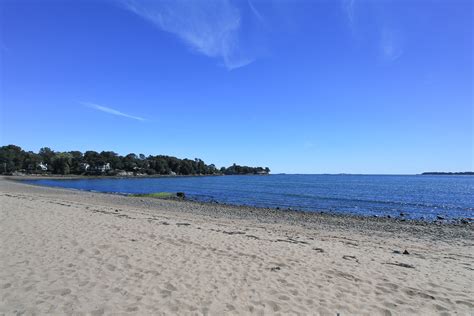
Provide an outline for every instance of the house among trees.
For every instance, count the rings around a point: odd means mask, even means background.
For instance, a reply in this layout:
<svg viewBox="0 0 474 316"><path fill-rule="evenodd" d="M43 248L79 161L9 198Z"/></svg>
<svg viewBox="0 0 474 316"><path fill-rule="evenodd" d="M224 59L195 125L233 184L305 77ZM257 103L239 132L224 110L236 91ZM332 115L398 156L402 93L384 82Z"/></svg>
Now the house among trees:
<svg viewBox="0 0 474 316"><path fill-rule="evenodd" d="M84 171L84 172L89 170L90 166L88 163L81 163L79 164L80 170Z"/></svg>
<svg viewBox="0 0 474 316"><path fill-rule="evenodd" d="M48 170L48 166L47 164L43 164L43 162L41 162L38 164L38 168L42 171L46 171Z"/></svg>
<svg viewBox="0 0 474 316"><path fill-rule="evenodd" d="M110 163L106 163L104 164L95 166L93 169L94 170L99 172L104 173L110 170L111 170L111 168Z"/></svg>

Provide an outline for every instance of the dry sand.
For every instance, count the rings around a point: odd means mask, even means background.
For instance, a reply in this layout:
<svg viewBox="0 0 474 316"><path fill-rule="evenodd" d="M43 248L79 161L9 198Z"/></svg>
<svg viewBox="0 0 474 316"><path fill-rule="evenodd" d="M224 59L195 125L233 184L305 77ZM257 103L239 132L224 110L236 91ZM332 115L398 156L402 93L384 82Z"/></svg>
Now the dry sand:
<svg viewBox="0 0 474 316"><path fill-rule="evenodd" d="M0 179L0 314L141 314L148 315L173 314L245 315L249 314L356 315L386 315L431 314L474 315L474 237L472 225L442 225L402 222L391 220L301 213L120 196L40 187Z"/></svg>

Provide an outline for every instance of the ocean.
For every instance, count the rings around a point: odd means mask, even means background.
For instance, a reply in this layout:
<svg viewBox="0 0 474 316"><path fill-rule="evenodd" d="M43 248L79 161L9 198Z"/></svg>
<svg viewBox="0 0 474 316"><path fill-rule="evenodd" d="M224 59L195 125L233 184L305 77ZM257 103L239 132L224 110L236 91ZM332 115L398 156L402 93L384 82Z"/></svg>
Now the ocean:
<svg viewBox="0 0 474 316"><path fill-rule="evenodd" d="M127 194L166 192L185 192L187 198L199 201L210 201L229 204L309 211L315 212L319 211L355 214L366 216L385 216L400 217L403 212L403 218L433 220L440 216L447 219L454 219L474 217L474 176L432 176L410 175L281 175L255 176L249 175L227 176L177 177L147 178L113 178L64 180L54 179L28 180L27 182L40 185L101 192Z"/></svg>

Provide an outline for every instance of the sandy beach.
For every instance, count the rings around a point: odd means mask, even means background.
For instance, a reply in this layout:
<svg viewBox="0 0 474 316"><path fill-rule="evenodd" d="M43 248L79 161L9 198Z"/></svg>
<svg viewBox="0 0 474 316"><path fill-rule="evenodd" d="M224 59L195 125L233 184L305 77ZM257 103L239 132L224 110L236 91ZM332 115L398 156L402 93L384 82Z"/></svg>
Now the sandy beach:
<svg viewBox="0 0 474 316"><path fill-rule="evenodd" d="M472 225L405 222L392 219L302 213L181 201L152 199L39 187L1 179L0 184L0 314L49 315L75 314L205 315L292 314L313 315L474 315L474 237Z"/></svg>

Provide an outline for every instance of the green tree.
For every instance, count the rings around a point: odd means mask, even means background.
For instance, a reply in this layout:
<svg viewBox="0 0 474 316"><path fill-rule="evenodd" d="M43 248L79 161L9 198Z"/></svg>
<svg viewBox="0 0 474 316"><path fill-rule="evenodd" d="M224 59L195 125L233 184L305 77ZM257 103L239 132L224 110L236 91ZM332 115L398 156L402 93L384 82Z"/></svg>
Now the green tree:
<svg viewBox="0 0 474 316"><path fill-rule="evenodd" d="M13 145L9 145L0 147L0 166L2 172L10 172L17 171L22 169L25 156L25 152L19 146Z"/></svg>
<svg viewBox="0 0 474 316"><path fill-rule="evenodd" d="M71 157L70 172L71 173L77 174L81 174L83 171L81 164L85 162L84 157L84 155L79 151L71 151L67 153L69 153Z"/></svg>
<svg viewBox="0 0 474 316"><path fill-rule="evenodd" d="M72 162L72 155L69 153L57 153L57 154L53 156L52 161L53 172L57 174L61 174L65 175L69 174L71 169L70 166Z"/></svg>
<svg viewBox="0 0 474 316"><path fill-rule="evenodd" d="M52 161L53 156L54 158L55 152L48 147L44 147L39 150L39 154L42 159L42 162L45 164L49 165L53 162Z"/></svg>
<svg viewBox="0 0 474 316"><path fill-rule="evenodd" d="M23 169L24 169L30 172L36 172L38 169L39 164L42 162L42 158L37 154L33 152L30 151L30 152L25 153L23 164Z"/></svg>
<svg viewBox="0 0 474 316"><path fill-rule="evenodd" d="M122 159L123 164L123 168L128 171L135 171L139 168L137 162L138 162L138 158L136 154L132 153L131 153L127 155Z"/></svg>
<svg viewBox="0 0 474 316"><path fill-rule="evenodd" d="M92 167L96 167L103 164L103 162L102 158L97 151L86 151L84 154L84 161Z"/></svg>
<svg viewBox="0 0 474 316"><path fill-rule="evenodd" d="M122 169L123 167L122 158L116 153L112 151L102 151L99 155L103 164L110 163L111 169Z"/></svg>

